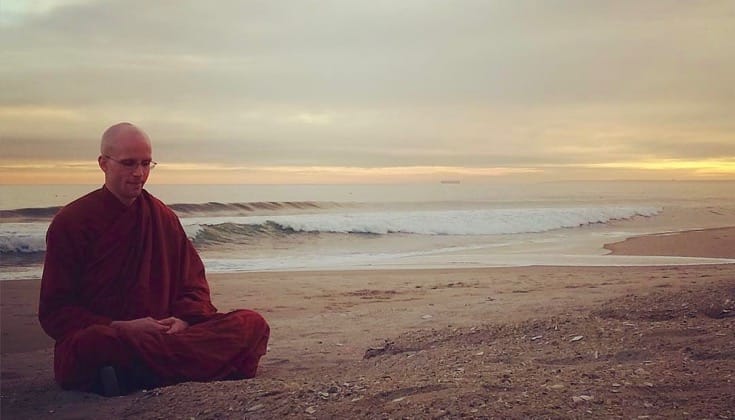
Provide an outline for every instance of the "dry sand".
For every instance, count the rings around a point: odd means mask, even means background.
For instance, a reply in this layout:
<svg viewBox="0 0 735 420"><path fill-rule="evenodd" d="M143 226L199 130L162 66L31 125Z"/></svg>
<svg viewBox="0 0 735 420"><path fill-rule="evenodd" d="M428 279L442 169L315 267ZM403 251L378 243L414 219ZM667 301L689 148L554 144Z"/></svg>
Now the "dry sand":
<svg viewBox="0 0 735 420"><path fill-rule="evenodd" d="M735 264L715 265L646 267L549 267L248 273L209 276L215 304L222 311L244 307L260 310L272 325L272 339L258 377L252 380L208 383L189 383L113 398L59 390L52 378L52 342L42 333L35 318L39 281L0 281L2 295L1 388L2 418L198 418L446 418L589 417L662 418L735 418ZM718 229L636 238L608 247L618 254L735 257L735 228Z"/></svg>

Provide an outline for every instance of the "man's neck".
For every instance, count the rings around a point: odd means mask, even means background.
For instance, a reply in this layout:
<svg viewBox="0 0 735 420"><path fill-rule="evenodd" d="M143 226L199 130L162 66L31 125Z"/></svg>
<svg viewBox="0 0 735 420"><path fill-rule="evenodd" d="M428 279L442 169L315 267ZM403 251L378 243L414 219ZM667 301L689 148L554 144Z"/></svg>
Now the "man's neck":
<svg viewBox="0 0 735 420"><path fill-rule="evenodd" d="M139 196L132 198L122 197L117 194L116 194L111 190L105 186L106 189L119 201L126 207L130 207L131 205L135 203Z"/></svg>

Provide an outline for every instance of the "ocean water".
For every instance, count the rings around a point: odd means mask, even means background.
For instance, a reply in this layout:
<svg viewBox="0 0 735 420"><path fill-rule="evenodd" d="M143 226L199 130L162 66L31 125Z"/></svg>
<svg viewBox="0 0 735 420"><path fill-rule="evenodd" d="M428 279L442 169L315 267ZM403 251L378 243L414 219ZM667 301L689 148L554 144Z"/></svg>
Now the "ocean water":
<svg viewBox="0 0 735 420"><path fill-rule="evenodd" d="M302 185L147 185L147 189L172 207L179 215L185 230L201 254L208 272L291 270L504 266L544 264L595 265L677 264L724 262L720 260L697 258L609 256L602 246L638 234L684 230L735 224L735 182L554 182L531 184ZM48 185L32 186L0 185L0 280L40 278L46 229L58 207L99 186L81 185Z"/></svg>

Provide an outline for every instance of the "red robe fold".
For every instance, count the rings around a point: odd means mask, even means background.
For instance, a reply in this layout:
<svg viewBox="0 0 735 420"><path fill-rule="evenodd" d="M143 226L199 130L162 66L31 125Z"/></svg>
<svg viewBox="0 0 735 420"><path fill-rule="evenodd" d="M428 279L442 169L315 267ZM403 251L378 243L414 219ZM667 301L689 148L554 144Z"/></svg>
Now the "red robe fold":
<svg viewBox="0 0 735 420"><path fill-rule="evenodd" d="M212 304L202 262L185 233L176 215L160 201L146 191L128 208L104 187L65 206L54 218L47 233L47 246L39 305L39 320L46 333L56 340L55 355L55 373L57 381L65 388L89 389L100 366L106 365L129 366L135 362L143 363L165 384L189 380L201 381L254 376L259 358L265 354L269 332L268 324L257 312L242 310L220 315ZM188 322L191 326L178 334L149 333L123 334L108 325L114 320L130 320L149 316L158 320L173 316Z"/></svg>

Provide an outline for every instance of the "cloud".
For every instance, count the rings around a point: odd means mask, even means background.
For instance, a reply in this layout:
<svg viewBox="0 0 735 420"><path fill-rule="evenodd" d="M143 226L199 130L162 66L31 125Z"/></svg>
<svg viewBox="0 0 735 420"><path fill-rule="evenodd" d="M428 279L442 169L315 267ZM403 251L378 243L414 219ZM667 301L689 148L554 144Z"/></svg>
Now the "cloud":
<svg viewBox="0 0 735 420"><path fill-rule="evenodd" d="M60 8L91 2L95 0L3 0L0 4L0 25L7 25L9 26L21 24L30 19L38 18L38 16L48 14Z"/></svg>
<svg viewBox="0 0 735 420"><path fill-rule="evenodd" d="M293 121L298 123L310 125L327 125L331 123L333 118L331 114L325 113L314 113L304 112L289 118L289 121Z"/></svg>
<svg viewBox="0 0 735 420"><path fill-rule="evenodd" d="M529 167L633 161L642 157L674 159L722 158L735 155L735 52L735 5L730 2L594 2L570 0L526 3L511 1L287 1L154 2L138 0L81 1L25 3L1 2L18 20L0 23L0 61L13 64L0 69L0 133L4 158L80 158L95 154L100 133L111 123L126 119L142 125L153 136L158 159L174 163L203 162L269 166L402 167L410 166L487 167Z"/></svg>

